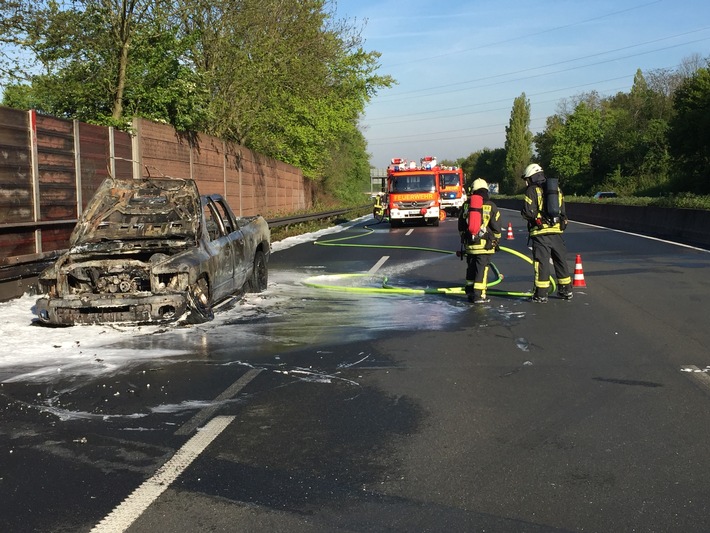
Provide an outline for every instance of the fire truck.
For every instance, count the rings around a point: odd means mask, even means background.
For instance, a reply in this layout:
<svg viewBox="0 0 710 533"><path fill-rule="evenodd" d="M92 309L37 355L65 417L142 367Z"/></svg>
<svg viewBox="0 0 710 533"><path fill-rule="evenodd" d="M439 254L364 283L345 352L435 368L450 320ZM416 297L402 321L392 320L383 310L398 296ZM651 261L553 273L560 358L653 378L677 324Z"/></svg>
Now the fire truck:
<svg viewBox="0 0 710 533"><path fill-rule="evenodd" d="M459 213L467 198L465 190L465 180L462 168L447 166L438 167L438 188L440 199L440 206L449 216L457 216Z"/></svg>
<svg viewBox="0 0 710 533"><path fill-rule="evenodd" d="M421 159L419 165L415 162L400 158L393 158L387 170L386 199L385 211L392 227L399 227L407 220L420 221L437 226L446 213L440 209L437 175L438 170L435 157L426 157Z"/></svg>

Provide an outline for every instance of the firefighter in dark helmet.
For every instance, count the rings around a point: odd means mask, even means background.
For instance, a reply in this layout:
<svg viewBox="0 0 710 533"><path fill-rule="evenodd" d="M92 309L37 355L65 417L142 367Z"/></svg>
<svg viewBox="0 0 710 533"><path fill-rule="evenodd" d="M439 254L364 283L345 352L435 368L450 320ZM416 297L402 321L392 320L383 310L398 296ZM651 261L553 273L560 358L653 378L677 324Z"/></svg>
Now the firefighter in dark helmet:
<svg viewBox="0 0 710 533"><path fill-rule="evenodd" d="M469 301L478 304L490 302L486 295L488 271L491 257L496 251L501 235L500 213L496 205L490 200L488 185L485 180L478 178L471 185L469 193L469 199L464 205L460 213L458 221L458 227L461 238L462 252L467 261L466 284L465 288Z"/></svg>
<svg viewBox="0 0 710 533"><path fill-rule="evenodd" d="M534 270L534 293L530 301L541 303L546 303L551 283L550 278L550 260L552 260L558 285L558 296L566 300L572 299L572 283L566 258L567 250L562 236L567 224L567 220L563 198L556 179L547 179L539 164L530 164L526 168L522 177L526 181L527 187L525 193L524 204L521 214L527 222L530 239L532 246Z"/></svg>

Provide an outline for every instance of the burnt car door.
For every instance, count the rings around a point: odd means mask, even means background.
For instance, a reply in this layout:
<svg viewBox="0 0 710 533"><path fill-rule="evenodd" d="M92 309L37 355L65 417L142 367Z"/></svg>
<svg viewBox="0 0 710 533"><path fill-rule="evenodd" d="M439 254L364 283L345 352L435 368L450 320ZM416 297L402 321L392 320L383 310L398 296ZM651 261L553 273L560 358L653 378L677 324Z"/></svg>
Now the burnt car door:
<svg viewBox="0 0 710 533"><path fill-rule="evenodd" d="M230 244L233 255L233 291L241 289L247 279L247 274L252 261L246 257L244 238L244 234L239 227L238 221L222 196L214 195L211 198L222 222L225 229L227 239Z"/></svg>
<svg viewBox="0 0 710 533"><path fill-rule="evenodd" d="M241 288L245 281L244 266L244 242L231 210L227 207L223 198L218 195L203 196L203 207L205 224L209 238L208 246L211 250L212 296L214 301L218 301L232 294Z"/></svg>
<svg viewBox="0 0 710 533"><path fill-rule="evenodd" d="M231 294L234 290L233 280L235 255L225 227L214 202L209 196L202 196L202 203L204 220L207 236L205 247L209 254L210 291L214 303Z"/></svg>

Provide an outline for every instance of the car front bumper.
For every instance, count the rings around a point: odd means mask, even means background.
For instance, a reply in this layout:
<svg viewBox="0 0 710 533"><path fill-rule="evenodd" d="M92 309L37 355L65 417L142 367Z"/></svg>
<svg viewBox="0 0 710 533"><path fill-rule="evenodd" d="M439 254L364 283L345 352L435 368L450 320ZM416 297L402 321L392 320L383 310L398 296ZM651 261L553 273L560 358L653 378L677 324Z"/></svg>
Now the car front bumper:
<svg viewBox="0 0 710 533"><path fill-rule="evenodd" d="M188 305L187 294L174 293L163 295L80 295L64 298L55 298L43 297L38 299L36 303L36 313L42 323L53 325L67 325L113 323L161 323L175 321L186 312Z"/></svg>

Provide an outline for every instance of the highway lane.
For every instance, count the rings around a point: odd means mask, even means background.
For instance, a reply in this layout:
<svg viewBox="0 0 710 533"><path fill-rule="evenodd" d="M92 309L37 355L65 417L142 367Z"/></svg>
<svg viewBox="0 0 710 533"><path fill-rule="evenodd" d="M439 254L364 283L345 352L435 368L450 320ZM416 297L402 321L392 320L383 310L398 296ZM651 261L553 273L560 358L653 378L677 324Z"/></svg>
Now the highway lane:
<svg viewBox="0 0 710 533"><path fill-rule="evenodd" d="M489 305L473 308L462 296L369 294L307 287L302 282L315 277L346 286L379 288L384 275L395 288L452 287L462 283L466 266L451 253L459 246L454 220L446 220L439 228L374 226L370 234L359 226L321 240L363 235L336 243L356 246L299 245L273 254L270 287L265 294L237 302L206 326L125 337L119 347L135 351L183 348L181 356L141 362L92 379L77 377L3 383L0 499L6 510L0 517L4 531L88 531L99 523L114 531L119 517L130 525L129 531L384 531L707 531L710 481L707 369L710 363L706 307L710 256L704 252L574 223L566 234L572 268L575 254L582 256L586 285L570 302L554 299L542 306L516 298L494 297ZM494 260L505 277L496 290L525 291L531 287L531 266L517 256L498 252ZM515 227L515 238L501 243L520 252L527 251L522 222L514 212L502 211ZM346 278L333 275L369 272L369 276ZM203 446L193 439L202 432Z"/></svg>

